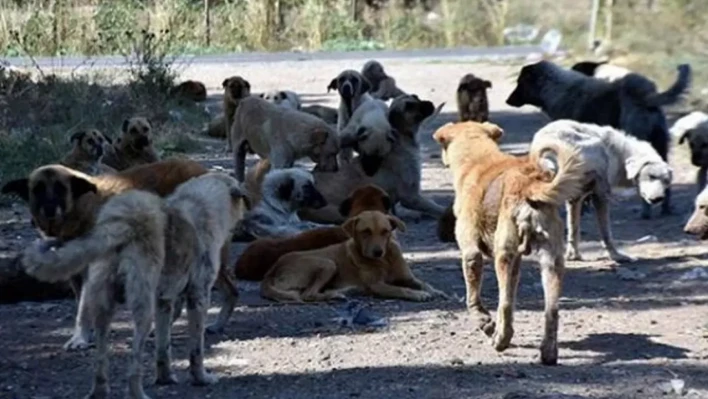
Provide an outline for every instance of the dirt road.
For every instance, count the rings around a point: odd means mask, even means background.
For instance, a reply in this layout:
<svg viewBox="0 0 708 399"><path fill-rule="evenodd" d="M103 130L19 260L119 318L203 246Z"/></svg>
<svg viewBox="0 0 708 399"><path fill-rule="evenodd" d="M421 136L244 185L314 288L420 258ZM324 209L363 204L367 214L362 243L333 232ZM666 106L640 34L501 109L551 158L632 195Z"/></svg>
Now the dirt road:
<svg viewBox="0 0 708 399"><path fill-rule="evenodd" d="M417 304L398 301L366 300L372 311L388 319L388 327L371 331L338 327L334 305L273 305L259 298L256 284L240 283L243 298L224 335L208 336L207 365L222 378L216 386L198 388L188 384L185 319L177 321L173 349L181 384L162 388L151 384L154 347L150 341L145 359L147 391L153 398L277 398L281 399L490 398L658 398L671 389L670 380L683 380L686 397L708 398L708 279L691 279L688 271L705 266L707 247L682 234L681 226L692 207L694 170L676 150L671 160L675 168L675 215L640 221L637 197L619 197L613 207L613 232L623 250L641 259L614 272L601 250L592 211L583 217L585 262L569 262L561 305L559 366L547 367L539 365L543 300L539 276L533 256L524 262L516 315L513 346L501 355L495 352L486 337L475 328L462 303L464 288L456 246L437 242L434 221L409 212L401 212L409 230L399 236L407 258L417 275L460 299ZM92 351L68 354L60 348L71 332L74 309L72 300L0 306L0 340L5 348L0 354L0 398L77 398L88 392L92 370ZM393 59L382 61L404 90L436 102L447 101L443 116L420 135L425 159L422 187L430 196L446 206L453 198L449 171L442 168L435 143L431 139L432 128L454 118L454 92L459 77L470 71L494 82L490 93L491 119L505 128L504 148L522 150L546 119L533 109L511 109L503 103L513 85L515 66ZM307 61L197 66L186 68L183 77L201 79L216 96L225 77L237 74L249 79L255 91L279 88L297 90L305 101L336 105L335 93L326 94L327 83L343 68L360 68L361 61ZM114 397L123 397L131 331L128 314L122 310L114 325L111 365L111 385ZM485 268L484 299L490 308L496 306L496 282L491 268ZM232 164L215 141L212 153L194 155L229 168ZM216 297L212 313L219 311ZM234 258L243 247L236 246Z"/></svg>

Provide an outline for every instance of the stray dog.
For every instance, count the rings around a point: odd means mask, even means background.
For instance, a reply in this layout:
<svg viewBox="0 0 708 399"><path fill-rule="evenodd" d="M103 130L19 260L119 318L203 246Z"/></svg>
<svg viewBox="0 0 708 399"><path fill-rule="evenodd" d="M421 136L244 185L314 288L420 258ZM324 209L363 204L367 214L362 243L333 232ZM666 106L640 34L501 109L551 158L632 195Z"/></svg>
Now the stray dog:
<svg viewBox="0 0 708 399"><path fill-rule="evenodd" d="M260 281L281 256L291 252L318 249L346 241L349 237L340 226L334 227L323 227L305 231L294 236L276 239L268 238L259 239L250 244L237 260L234 268L236 277L238 280ZM391 208L390 199L383 190L373 185L367 185L356 189L340 207L340 211L343 216L350 217L356 216L365 211L376 210L387 214ZM233 311L237 297L224 287L223 291L224 299L217 322L208 328L210 332L220 332L225 327Z"/></svg>
<svg viewBox="0 0 708 399"><path fill-rule="evenodd" d="M383 101L373 99L360 105L354 113L345 128L339 132L341 149L353 149L359 153L359 161L364 171L368 176L372 176L379 168L383 159L390 153L393 145L397 139L397 134L393 129L388 119L388 107Z"/></svg>
<svg viewBox="0 0 708 399"><path fill-rule="evenodd" d="M612 83L592 78L572 70L567 70L548 61L541 61L523 67L517 81L517 86L506 101L510 106L518 107L528 104L539 107L553 120L570 119L585 123L593 123L601 126L606 125L622 130L638 139L648 141L666 162L668 153L669 135L665 116L660 107L676 103L689 86L691 78L691 69L689 65L680 65L678 79L667 91L658 94L655 84L639 74L631 73ZM662 205L662 214L671 214L671 191L669 187ZM642 200L642 218L651 218L651 206Z"/></svg>
<svg viewBox="0 0 708 399"><path fill-rule="evenodd" d="M290 253L282 256L268 272L261 284L261 296L276 301L325 301L335 299L343 299L345 294L353 290L362 290L367 294L387 298L394 298L415 301L432 300L435 296L446 297L446 295L415 277L403 257L399 245L392 236L394 229L405 231L405 224L394 216L377 211L366 211L348 220L341 228L351 237L347 241L320 249Z"/></svg>
<svg viewBox="0 0 708 399"><path fill-rule="evenodd" d="M207 173L207 169L199 163L189 160L166 160L160 162L136 167L114 174L105 174L93 177L60 165L48 165L35 169L28 177L9 181L2 188L2 194L15 194L24 200L28 205L33 224L45 238L53 238L65 243L85 234L93 228L98 211L110 197L126 191L136 189L150 191L162 196L172 193L178 185L194 177ZM76 323L73 335L64 346L65 350L84 349L89 345L91 326L86 309L88 305L83 284L86 276L83 272L73 277L70 282L78 301ZM225 244L223 256L228 260L228 245Z"/></svg>
<svg viewBox="0 0 708 399"><path fill-rule="evenodd" d="M121 171L132 167L156 162L160 160L152 144L152 127L150 123L147 119L140 117L131 117L123 122L120 136L106 152L101 161L116 170Z"/></svg>
<svg viewBox="0 0 708 399"><path fill-rule="evenodd" d="M308 157L316 164L315 170L334 172L338 170L337 157L339 150L339 138L333 128L321 119L306 113L277 106L253 95L242 100L234 115L234 119L230 134L234 157L236 178L242 183L245 178L245 159L247 152L251 151L269 160L273 168L291 168L297 159Z"/></svg>
<svg viewBox="0 0 708 399"><path fill-rule="evenodd" d="M276 105L287 108L295 110L301 110L301 101L299 97L296 92L291 91L287 91L276 90L260 94L259 97Z"/></svg>
<svg viewBox="0 0 708 399"><path fill-rule="evenodd" d="M164 202L156 195L136 190L113 196L99 211L94 227L84 236L49 250L46 240L26 251L22 260L29 274L46 281L60 281L80 272L85 264L92 264L86 286L89 310L95 326L97 346L94 381L89 397L108 397L108 342L111 322L117 303L127 301L135 322L132 355L128 375L128 393L131 398L146 399L142 384L142 354L154 317L156 326L156 348L157 384L173 384L178 382L172 370L170 347L173 306L183 293L188 303L190 346L190 373L196 385L214 384L219 379L204 369L204 324L210 302L210 292L219 271L221 247L227 242L230 231L243 214L243 195L236 180L224 174L210 173L181 184Z"/></svg>
<svg viewBox="0 0 708 399"><path fill-rule="evenodd" d="M487 95L487 89L492 88L492 82L479 78L472 74L467 74L462 77L459 83L457 90L457 102L459 118L460 122L468 121L485 122L489 120L489 107Z"/></svg>
<svg viewBox="0 0 708 399"><path fill-rule="evenodd" d="M612 187L636 187L641 198L651 204L662 201L666 190L671 184L673 171L648 142L643 141L607 126L580 123L570 120L559 120L548 124L535 134L529 151L538 153L544 148L551 146L566 146L571 150L578 151L586 161L588 173L584 182L585 191L575 198L571 198L566 204L568 240L566 260L582 260L579 249L581 207L586 198L590 197L594 206L603 246L611 259L617 262L630 262L635 258L622 253L615 248L612 238L609 205Z"/></svg>
<svg viewBox="0 0 708 399"><path fill-rule="evenodd" d="M684 227L684 231L685 233L697 236L700 240L704 240L708 239L708 189L703 189L698 195L695 200L694 212L693 213Z"/></svg>
<svg viewBox="0 0 708 399"><path fill-rule="evenodd" d="M687 139L691 153L691 161L693 165L699 167L697 174L696 182L699 193L706 186L706 182L708 171L708 114L700 111L694 111L676 121L670 130L671 135L678 138L678 144L683 144Z"/></svg>
<svg viewBox="0 0 708 399"><path fill-rule="evenodd" d="M72 145L72 149L59 163L65 166L93 176L105 173L115 173L116 170L102 163L102 158L107 147L112 146L112 141L95 128L90 130L77 132L71 135L69 140Z"/></svg>
<svg viewBox="0 0 708 399"><path fill-rule="evenodd" d="M533 249L538 250L545 298L545 324L543 341L541 345L541 362L548 365L557 364L558 301L560 296L565 263L563 256L563 225L557 206L582 194L585 174L582 156L564 147L549 147L542 150L553 154L556 173L541 168L541 153L531 152L529 156L517 157L501 152L497 144L504 131L492 123L463 122L445 125L436 131L433 137L441 146L443 163L453 170L455 195L454 212L457 218L455 236L462 253L462 266L467 288L467 308L478 316L480 329L493 339L493 346L498 352L507 349L513 336L513 311L520 274L521 256L530 254ZM499 289L499 300L496 324L481 301L480 289L483 268L483 256L493 257Z"/></svg>
<svg viewBox="0 0 708 399"><path fill-rule="evenodd" d="M632 73L629 69L620 66L609 64L608 61L597 62L589 61L582 62L578 62L570 68L587 76L602 80L609 82L613 82L619 80Z"/></svg>
<svg viewBox="0 0 708 399"><path fill-rule="evenodd" d="M248 81L239 76L233 76L222 81L222 86L224 89L223 105L224 113L224 122L223 137L227 139L227 150L232 151L230 139L229 141L230 134L234 119L234 115L241 101L245 98L249 97L251 93L251 86ZM215 128L211 134L220 134Z"/></svg>
<svg viewBox="0 0 708 399"><path fill-rule="evenodd" d="M206 88L204 84L198 81L189 80L181 83L172 89L171 94L176 97L187 99L196 102L201 102L206 100L207 96L207 92Z"/></svg>
<svg viewBox="0 0 708 399"><path fill-rule="evenodd" d="M415 95L405 95L395 99L389 108L388 121L396 133L396 141L392 143L390 152L383 158L371 157L363 158L362 154L351 162L342 164L337 173L313 172L317 188L325 197L329 205L320 210L306 210L300 213L303 218L322 223L340 223L344 220L336 208L346 199L346 195L359 186L366 184L374 184L382 188L391 198L392 205L400 201L403 206L437 218L443 214L445 208L423 196L420 185L421 175L421 158L418 140L416 136L422 123L435 117L443 107L444 103L435 108L432 102L421 100ZM362 158L370 163L365 170L361 162ZM386 138L375 140L380 143L386 143ZM366 171L374 173L370 177Z"/></svg>
<svg viewBox="0 0 708 399"><path fill-rule="evenodd" d="M324 207L327 203L322 194L315 188L313 175L304 169L297 167L272 170L265 175L262 186L262 197L259 203L247 212L234 234L234 239L273 238L280 238L290 236L312 228L322 227L318 224L300 220L297 214L298 210L306 207L316 209Z"/></svg>
<svg viewBox="0 0 708 399"><path fill-rule="evenodd" d="M340 103L338 108L337 131L341 132L348 123L351 117L358 106L367 101L373 99L369 93L372 84L359 72L352 70L345 70L332 80L328 86L326 91L337 90L340 96Z"/></svg>
<svg viewBox="0 0 708 399"><path fill-rule="evenodd" d="M370 94L373 98L385 101L407 94L397 87L395 79L385 73L382 64L375 60L367 61L362 68L361 74L368 80L371 85Z"/></svg>
<svg viewBox="0 0 708 399"><path fill-rule="evenodd" d="M318 117L323 120L327 123L331 125L337 125L338 121L338 110L330 107L319 105L311 105L309 106L305 106L300 108L301 111Z"/></svg>

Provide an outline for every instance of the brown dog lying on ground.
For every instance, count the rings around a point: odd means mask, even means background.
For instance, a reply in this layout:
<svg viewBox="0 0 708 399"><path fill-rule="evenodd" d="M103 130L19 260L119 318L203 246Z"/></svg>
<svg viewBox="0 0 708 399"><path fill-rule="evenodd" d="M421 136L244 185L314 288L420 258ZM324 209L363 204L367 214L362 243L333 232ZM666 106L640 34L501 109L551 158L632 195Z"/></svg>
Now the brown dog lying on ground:
<svg viewBox="0 0 708 399"><path fill-rule="evenodd" d="M316 250L293 252L282 256L265 276L261 286L261 296L278 301L323 301L343 298L345 293L355 290L362 290L367 294L387 298L394 298L415 301L425 301L437 296L446 297L446 295L415 277L403 257L399 245L392 236L395 228L405 232L405 224L394 216L377 211L366 211L344 222L342 228L350 237L347 241Z"/></svg>
<svg viewBox="0 0 708 399"><path fill-rule="evenodd" d="M102 159L103 163L119 171L125 170L135 166L153 163L160 160L152 144L152 127L150 123L146 118L140 117L133 117L123 121L121 135L106 152Z"/></svg>
<svg viewBox="0 0 708 399"><path fill-rule="evenodd" d="M173 96L191 100L195 102L201 102L206 100L207 96L207 92L206 88L204 84L198 81L189 80L181 83L172 89L171 93Z"/></svg>
<svg viewBox="0 0 708 399"><path fill-rule="evenodd" d="M521 158L503 153L496 143L503 133L499 126L489 123L464 122L446 125L435 131L434 138L442 147L442 161L453 170L455 194L454 212L457 217L455 235L462 254L462 265L467 288L467 306L479 319L479 326L488 335L493 337L493 345L498 352L509 347L513 334L513 311L520 274L521 256L529 254L532 249L538 249L545 297L545 326L541 352L542 364L557 364L558 301L560 296L564 269L564 227L558 211L558 206L582 193L585 170L582 159L576 152L563 148L544 148ZM481 302L480 290L483 268L483 256L493 257L499 288L499 303L496 324ZM554 171L543 170L541 160L545 164L554 164Z"/></svg>
<svg viewBox="0 0 708 399"><path fill-rule="evenodd" d="M269 270L278 260L282 256L292 252L318 249L346 241L350 237L340 226L319 228L306 231L291 237L276 239L267 238L259 239L250 244L236 262L235 267L235 274L237 279L251 281L261 281ZM376 210L385 213L389 212L392 204L388 195L380 188L372 184L360 187L353 191L348 198L340 206L340 211L344 217L351 217L356 216L363 212ZM216 323L209 327L209 332L218 332L223 330L233 311L237 297L233 295L226 285L221 285L223 293L225 299Z"/></svg>
<svg viewBox="0 0 708 399"><path fill-rule="evenodd" d="M116 170L101 162L105 149L112 145L111 140L96 129L85 130L74 133L70 136L71 150L59 163L65 166L93 176L105 173L115 173Z"/></svg>
<svg viewBox="0 0 708 399"><path fill-rule="evenodd" d="M487 95L487 89L492 87L492 82L479 78L472 74L466 74L460 81L457 90L457 102L459 117L459 121L468 121L485 122L489 120L489 107Z"/></svg>

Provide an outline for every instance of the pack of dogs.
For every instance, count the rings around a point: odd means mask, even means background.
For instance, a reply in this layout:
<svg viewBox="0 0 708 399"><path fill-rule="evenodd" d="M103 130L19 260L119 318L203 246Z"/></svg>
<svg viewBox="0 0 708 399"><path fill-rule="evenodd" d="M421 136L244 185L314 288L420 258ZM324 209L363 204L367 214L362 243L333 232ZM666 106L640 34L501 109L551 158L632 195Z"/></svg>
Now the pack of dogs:
<svg viewBox="0 0 708 399"><path fill-rule="evenodd" d="M186 301L189 335L189 369L194 385L213 384L219 379L204 368L204 333L224 331L239 297L235 280L259 281L263 298L288 303L340 300L356 294L421 302L450 296L415 276L396 237L406 231L406 224L394 211L398 205L436 219L439 239L459 245L468 308L497 351L508 349L514 336L513 317L522 257L537 252L545 300L541 363L551 365L558 363L559 302L566 260L583 260L579 251L581 208L588 201L594 206L603 247L616 263L636 260L617 249L611 237L610 202L613 187L635 187L643 204L641 217L650 218L653 204L660 204L662 216L671 213L672 168L666 163L671 136L690 145L692 163L700 168L695 211L683 230L702 239L708 239L708 190L703 191L708 165L708 115L697 111L682 117L669 129L662 107L677 103L690 86L691 68L680 64L676 82L663 93L645 76L605 62L581 62L568 69L546 60L522 67L508 106L535 105L553 120L534 135L527 155L514 156L500 150L505 130L491 120L487 94L493 83L473 74L463 75L456 90L458 119L434 130L433 139L440 146L442 163L453 172L454 202L446 208L425 195L421 188L420 133L444 108L402 90L379 62L371 59L359 70L348 69L333 77L326 90L336 90L340 106L303 105L297 93L287 89L251 94L251 83L239 75L224 79L223 112L208 125L206 135L224 138L234 160L234 174L212 171L192 160L181 158L160 159L154 147L152 123L139 115L125 119L115 140L95 129L70 133L71 151L56 163L37 168L26 177L3 183L2 194L13 194L25 201L41 238L26 248L21 261L29 275L46 282L69 281L78 300L75 329L64 349L85 349L95 340L94 378L89 398L103 398L109 395L108 349L111 321L118 304L128 304L135 326L127 389L129 398L148 399L143 389L141 356L154 324L157 384L176 384L170 350L171 328ZM482 303L481 286L484 258L492 259L499 286L499 300L495 319ZM206 99L206 88L200 82L188 81L175 88L174 95L197 101ZM216 322L205 325L213 287L220 291L224 300ZM249 242L234 264L228 264L232 241ZM249 169L244 161L250 153L261 159ZM304 159L315 164L311 170L295 163ZM566 227L558 208L566 206Z"/></svg>

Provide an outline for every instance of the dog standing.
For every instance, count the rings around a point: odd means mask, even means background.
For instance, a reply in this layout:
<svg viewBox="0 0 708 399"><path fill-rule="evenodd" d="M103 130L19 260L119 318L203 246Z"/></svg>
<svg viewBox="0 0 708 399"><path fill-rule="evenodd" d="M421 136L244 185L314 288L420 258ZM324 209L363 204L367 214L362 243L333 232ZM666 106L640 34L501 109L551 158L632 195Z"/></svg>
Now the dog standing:
<svg viewBox="0 0 708 399"><path fill-rule="evenodd" d="M458 85L456 94L457 96L457 103L459 118L460 122L468 121L485 122L489 120L489 107L487 95L487 89L492 88L492 82L479 78L472 74L466 74L461 79Z"/></svg>
<svg viewBox="0 0 708 399"><path fill-rule="evenodd" d="M224 113L223 118L224 126L223 133L216 129L216 126L211 127L207 130L213 138L215 134L227 139L227 150L232 152L231 143L229 139L232 125L233 125L234 115L241 101L245 98L249 97L251 93L251 87L250 82L239 76L233 76L226 79L221 83L224 90L223 105Z"/></svg>
<svg viewBox="0 0 708 399"><path fill-rule="evenodd" d="M59 163L65 166L93 176L105 173L114 173L117 171L102 162L102 158L106 149L112 145L112 141L106 136L96 129L85 130L74 133L70 136L71 150Z"/></svg>
<svg viewBox="0 0 708 399"><path fill-rule="evenodd" d="M427 301L437 296L446 297L446 295L415 277L403 257L399 246L392 236L394 230L405 231L405 224L394 216L375 211L366 211L346 221L341 228L351 237L347 241L319 249L299 252L292 252L282 256L268 272L261 283L261 296L276 301L324 301L344 298L345 293L355 290L362 290L367 294L387 298L394 298L415 301Z"/></svg>
<svg viewBox="0 0 708 399"><path fill-rule="evenodd" d="M620 262L633 262L634 258L617 250L612 239L609 205L612 187L629 187L636 186L641 198L648 203L657 203L663 200L665 191L671 184L673 172L670 167L653 148L650 144L607 126L580 123L570 120L559 120L547 124L535 134L529 151L538 153L544 148L551 146L565 146L582 154L587 164L588 173L584 183L586 190L577 197L566 203L568 239L566 260L582 260L579 249L581 207L586 198L590 198L594 206L603 246L613 261Z"/></svg>
<svg viewBox="0 0 708 399"><path fill-rule="evenodd" d="M341 149L354 150L359 154L358 160L366 174L370 176L374 174L385 157L390 153L394 143L398 138L388 119L388 108L384 101L373 99L362 104L357 108L344 129L339 132Z"/></svg>
<svg viewBox="0 0 708 399"><path fill-rule="evenodd" d="M579 122L610 126L624 131L641 140L648 141L666 162L669 146L669 135L666 119L661 107L677 103L689 86L691 78L691 69L689 65L679 65L677 81L666 91L659 93L654 83L639 74L631 73L616 81L610 82L592 78L573 70L567 70L548 61L542 61L523 67L517 81L517 85L506 101L509 106L520 107L527 104L539 107L553 120L564 119L571 119ZM671 188L666 191L662 207L662 214L671 214ZM651 206L642 200L642 219L651 217Z"/></svg>
<svg viewBox="0 0 708 399"><path fill-rule="evenodd" d="M204 324L210 302L210 292L219 271L221 247L227 242L231 230L243 214L243 195L236 180L226 175L213 173L200 176L181 185L163 202L158 196L142 191L131 191L114 196L99 211L95 225L86 235L49 250L46 241L26 251L22 260L29 274L50 282L66 279L81 271L82 265L92 264L87 285L88 308L96 330L97 351L94 382L89 397L108 397L108 339L111 321L120 297L125 296L135 323L132 355L128 375L128 393L131 398L146 399L142 384L142 354L154 316L156 327L156 371L158 385L178 383L171 367L170 343L173 306L182 294L186 295L189 317L190 373L196 385L214 384L219 379L204 369Z"/></svg>
<svg viewBox="0 0 708 399"><path fill-rule="evenodd" d="M340 96L340 101L338 109L337 126L337 132L340 133L346 127L357 108L362 104L373 99L369 92L371 88L371 83L359 72L352 70L345 70L332 80L328 86L326 91L337 90ZM342 151L341 158L346 161L351 161L353 154L352 150L347 148Z"/></svg>
<svg viewBox="0 0 708 399"><path fill-rule="evenodd" d="M395 79L385 73L384 69L381 63L375 60L371 60L366 62L362 68L361 74L368 80L371 85L370 94L373 98L385 101L407 94L397 87Z"/></svg>
<svg viewBox="0 0 708 399"><path fill-rule="evenodd" d="M248 245L236 262L234 270L237 279L251 281L261 281L268 272L281 256L292 252L318 249L346 241L349 237L340 226L333 227L322 227L302 232L294 236L282 238L265 238L259 239ZM367 185L358 188L341 204L340 209L341 214L346 217L356 216L365 211L372 210L388 213L391 208L390 199L383 190L373 185ZM224 300L216 323L209 327L209 332L219 332L223 330L231 316L237 299L228 289L222 289Z"/></svg>
<svg viewBox="0 0 708 399"><path fill-rule="evenodd" d="M421 178L421 158L418 140L416 136L421 125L424 121L434 118L440 111L444 103L436 108L432 102L421 100L415 94L397 97L391 104L388 116L389 122L397 135L389 153L382 159L371 157L365 158L360 155L351 162L342 164L337 173L313 172L317 189L322 192L329 205L320 210L306 210L300 213L306 219L322 223L341 223L343 219L336 208L346 199L346 195L357 187L366 184L374 184L382 188L391 198L393 204L400 201L403 206L436 217L442 216L445 208L422 195L420 184ZM361 163L362 158L371 163L365 169ZM385 144L386 138L374 140Z"/></svg>
<svg viewBox="0 0 708 399"><path fill-rule="evenodd" d="M671 135L678 138L678 144L683 144L687 139L691 153L691 163L695 166L699 167L696 178L697 192L701 192L706 185L706 181L708 172L708 114L700 111L695 111L684 116L676 121L670 130Z"/></svg>
<svg viewBox="0 0 708 399"><path fill-rule="evenodd" d="M118 171L126 170L132 167L156 162L160 160L153 146L152 139L152 126L147 119L140 117L133 117L123 121L120 136L106 152L102 159L103 163Z"/></svg>
<svg viewBox="0 0 708 399"><path fill-rule="evenodd" d="M243 183L245 176L245 159L247 152L251 151L268 160L274 169L291 168L297 159L308 157L316 164L315 170L320 170L333 172L338 170L337 157L339 150L339 138L334 129L322 120L307 113L280 107L254 96L242 99L235 113L230 135L235 162L235 173L238 180Z"/></svg>
<svg viewBox="0 0 708 399"><path fill-rule="evenodd" d="M542 279L545 296L545 324L543 341L541 345L541 362L548 365L557 363L558 300L560 296L564 270L563 225L556 207L582 192L585 173L582 158L576 153L562 147L543 149L553 151L557 168L555 174L542 168L539 153L532 152L528 157L517 157L501 152L497 143L503 133L502 129L491 123L462 122L443 126L434 133L434 138L441 146L443 163L452 169L455 194L454 212L457 218L455 236L462 253L462 266L467 289L467 307L479 318L479 326L488 336L493 337L493 346L498 352L507 349L513 336L513 313L519 280L522 255L527 255L534 249L539 250ZM483 268L483 256L493 257L499 288L499 298L496 324L492 321L491 316L482 303L480 292Z"/></svg>

